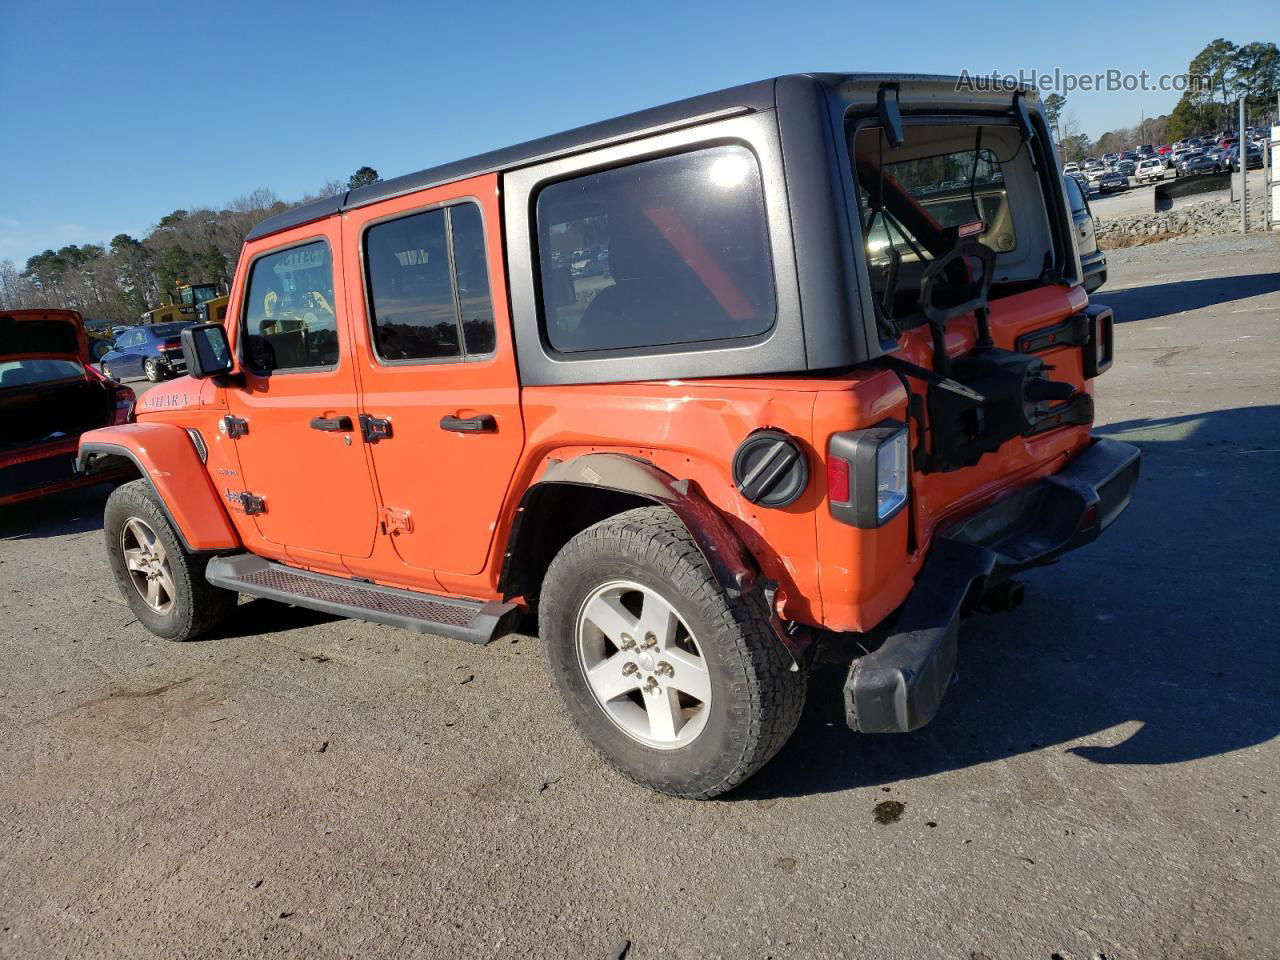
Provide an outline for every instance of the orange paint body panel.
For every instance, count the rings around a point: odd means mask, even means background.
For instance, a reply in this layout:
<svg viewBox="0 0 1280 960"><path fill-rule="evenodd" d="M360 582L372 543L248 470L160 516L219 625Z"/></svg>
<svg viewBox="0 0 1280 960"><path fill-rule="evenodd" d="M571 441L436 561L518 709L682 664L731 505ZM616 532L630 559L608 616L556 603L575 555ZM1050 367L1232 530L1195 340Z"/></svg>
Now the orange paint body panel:
<svg viewBox="0 0 1280 960"><path fill-rule="evenodd" d="M106 447L128 452L152 484L189 546L196 551L235 549L241 547L241 542L200 458L190 437L182 427L162 422L141 422L102 428L84 433L80 439L80 449Z"/></svg>

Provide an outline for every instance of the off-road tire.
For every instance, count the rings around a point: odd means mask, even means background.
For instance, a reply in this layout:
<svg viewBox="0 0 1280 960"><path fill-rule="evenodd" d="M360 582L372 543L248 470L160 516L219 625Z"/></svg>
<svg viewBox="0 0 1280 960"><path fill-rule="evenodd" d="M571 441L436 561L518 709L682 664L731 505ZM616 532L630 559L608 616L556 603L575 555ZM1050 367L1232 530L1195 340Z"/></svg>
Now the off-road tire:
<svg viewBox="0 0 1280 960"><path fill-rule="evenodd" d="M543 583L539 603L539 630L546 667L578 730L608 764L625 777L666 795L707 800L740 785L775 755L792 735L802 713L806 689L805 673L792 669L792 659L770 627L766 603L755 591L731 599L721 589L688 531L670 510L657 506L634 509L602 521L573 537L552 561ZM618 578L636 582L661 593L696 637L711 676L712 696L706 725L694 741L677 749L655 749L630 738L607 716L589 689L577 652L577 617L585 598L598 586Z"/></svg>
<svg viewBox="0 0 1280 960"><path fill-rule="evenodd" d="M204 576L208 558L191 553L184 548L149 481L140 479L123 484L111 493L105 506L104 527L109 564L120 592L141 624L156 636L175 641L192 640L210 631L236 606L238 594L210 585ZM126 522L133 517L139 518L155 532L165 549L176 592L170 611L162 614L150 608L138 593L126 568L121 541L121 532Z"/></svg>

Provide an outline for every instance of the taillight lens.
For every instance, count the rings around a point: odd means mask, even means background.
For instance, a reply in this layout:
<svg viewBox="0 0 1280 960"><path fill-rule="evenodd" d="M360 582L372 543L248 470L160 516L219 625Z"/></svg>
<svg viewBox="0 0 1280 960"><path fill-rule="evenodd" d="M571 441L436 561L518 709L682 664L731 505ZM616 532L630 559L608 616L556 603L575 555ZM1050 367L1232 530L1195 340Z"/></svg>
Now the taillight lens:
<svg viewBox="0 0 1280 960"><path fill-rule="evenodd" d="M132 419L136 397L135 393L132 388L121 384L116 384L114 389L115 409L115 423L126 423Z"/></svg>
<svg viewBox="0 0 1280 960"><path fill-rule="evenodd" d="M839 503L848 503L850 499L850 469L849 462L841 457L832 455L827 458L827 490L829 500Z"/></svg>
<svg viewBox="0 0 1280 960"><path fill-rule="evenodd" d="M906 425L896 421L886 421L871 428L832 435L828 443L827 470L828 503L831 514L841 521L866 529L879 527L894 517L906 504L909 493L910 463L909 433Z"/></svg>
<svg viewBox="0 0 1280 960"><path fill-rule="evenodd" d="M905 427L878 446L876 454L876 490L877 518L881 523L897 513L907 500L909 466L908 462L909 446L908 433Z"/></svg>

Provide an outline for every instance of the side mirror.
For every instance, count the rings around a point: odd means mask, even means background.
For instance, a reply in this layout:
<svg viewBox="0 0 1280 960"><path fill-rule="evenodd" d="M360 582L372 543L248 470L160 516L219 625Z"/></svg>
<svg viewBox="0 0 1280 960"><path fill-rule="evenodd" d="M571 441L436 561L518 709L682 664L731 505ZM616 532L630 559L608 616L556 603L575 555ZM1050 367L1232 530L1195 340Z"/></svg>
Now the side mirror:
<svg viewBox="0 0 1280 960"><path fill-rule="evenodd" d="M225 329L221 324L208 323L187 327L181 331L181 342L188 375L194 378L202 379L229 373L233 369L234 361Z"/></svg>

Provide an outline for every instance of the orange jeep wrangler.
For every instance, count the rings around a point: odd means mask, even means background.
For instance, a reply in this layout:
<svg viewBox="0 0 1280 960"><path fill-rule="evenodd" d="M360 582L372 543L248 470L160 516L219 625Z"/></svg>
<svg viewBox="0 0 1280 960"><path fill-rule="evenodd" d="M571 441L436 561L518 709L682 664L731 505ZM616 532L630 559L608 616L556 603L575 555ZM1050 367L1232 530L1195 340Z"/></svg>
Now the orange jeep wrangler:
<svg viewBox="0 0 1280 960"><path fill-rule="evenodd" d="M133 422L85 433L78 451L85 472L135 464L143 477L116 490L104 516L109 563L138 620L158 636L184 641L212 628L242 593L482 644L513 630L535 610L547 668L581 734L622 774L664 793L705 799L737 786L777 753L797 724L817 642L851 661L843 694L849 726L863 732L910 732L932 719L955 671L958 620L973 608L1013 608L1021 595L1013 575L1093 540L1127 507L1138 475L1138 449L1091 435L1093 380L1112 363L1111 311L1088 303L1054 148L1035 92L960 92L954 78L804 74L714 93L346 192L267 219L248 236L230 295L227 322L183 331L188 374L142 396Z"/></svg>

